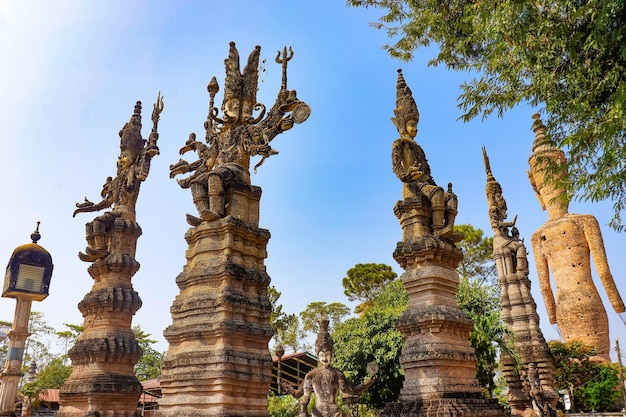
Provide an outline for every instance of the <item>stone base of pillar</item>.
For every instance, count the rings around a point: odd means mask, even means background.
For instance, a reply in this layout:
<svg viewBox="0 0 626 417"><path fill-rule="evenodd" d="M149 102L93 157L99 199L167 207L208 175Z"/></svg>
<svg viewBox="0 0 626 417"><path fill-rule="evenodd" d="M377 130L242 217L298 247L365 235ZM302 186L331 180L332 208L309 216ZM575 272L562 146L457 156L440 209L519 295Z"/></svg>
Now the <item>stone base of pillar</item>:
<svg viewBox="0 0 626 417"><path fill-rule="evenodd" d="M501 406L499 406L497 399L486 399L481 397L479 398L446 398L434 400L403 402L388 403L382 414L385 417L432 417L451 416L474 417L503 417L505 413Z"/></svg>
<svg viewBox="0 0 626 417"><path fill-rule="evenodd" d="M266 246L270 236L267 230L258 228L258 210L261 191L258 187L234 189L225 218L206 221L188 230L185 236L188 244L187 263L176 281L180 290L171 307L172 323L163 333L170 346L164 358L160 380L163 397L159 402L158 417L188 417L268 416L267 396L271 381L272 360L267 345L273 333L269 321L271 307L267 294L270 279L265 269Z"/></svg>

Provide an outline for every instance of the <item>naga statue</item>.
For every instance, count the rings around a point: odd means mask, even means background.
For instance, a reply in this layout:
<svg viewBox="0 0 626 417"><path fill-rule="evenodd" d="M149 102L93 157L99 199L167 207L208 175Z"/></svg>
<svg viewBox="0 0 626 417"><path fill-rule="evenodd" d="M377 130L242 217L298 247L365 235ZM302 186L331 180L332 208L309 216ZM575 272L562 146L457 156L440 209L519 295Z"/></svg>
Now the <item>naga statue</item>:
<svg viewBox="0 0 626 417"><path fill-rule="evenodd" d="M228 213L233 188L250 188L250 158L259 154L262 158L255 166L254 171L269 157L279 152L269 145L276 136L293 127L294 123L303 123L310 116L310 107L298 99L295 90L287 90L287 65L294 55L291 48L278 51L276 62L282 65L282 84L273 107L268 112L264 105L256 101L256 96L258 81L260 46L255 46L242 73L240 69L239 55L234 42L230 42L229 57L225 60L226 76L222 107L223 117L219 117L214 102L219 86L214 76L207 87L210 96L209 111L204 127L206 132L204 143L197 140L195 133L191 133L188 140L180 150L181 155L194 150L199 159L191 163L181 159L170 167L170 177L191 172L188 177L176 180L181 187L190 189L199 217L187 214L187 222L192 226L196 226L205 221L210 221L225 217Z"/></svg>
<svg viewBox="0 0 626 417"><path fill-rule="evenodd" d="M85 198L84 202L76 204L77 209L73 212L74 217L77 213L98 211L112 207L111 211L106 212L86 224L86 237L88 244L85 253L79 253L79 258L86 262L92 262L105 257L111 252L111 234L114 222L118 218L132 222L136 220L135 207L141 184L147 177L149 172L152 158L160 152L157 143L159 136L157 129L161 113L164 107L163 99L159 93L156 101L153 106L152 118L153 126L147 141L141 137L141 101L136 102L133 114L130 119L119 132L121 152L117 162L117 174L115 178L108 177L101 192L102 200L98 203L94 203Z"/></svg>

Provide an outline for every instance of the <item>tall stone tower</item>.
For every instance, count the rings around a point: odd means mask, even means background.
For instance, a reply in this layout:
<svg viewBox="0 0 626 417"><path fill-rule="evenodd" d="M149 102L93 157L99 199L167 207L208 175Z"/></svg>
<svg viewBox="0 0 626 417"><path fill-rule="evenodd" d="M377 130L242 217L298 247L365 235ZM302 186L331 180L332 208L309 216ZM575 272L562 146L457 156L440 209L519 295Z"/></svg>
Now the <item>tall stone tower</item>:
<svg viewBox="0 0 626 417"><path fill-rule="evenodd" d="M91 264L88 271L95 283L78 306L84 318L84 331L76 343L68 352L73 367L71 376L60 389L60 410L57 415L61 417L106 416L125 417L138 416L137 405L143 387L134 375L134 367L142 353L131 329L132 317L142 304L139 296L132 286L131 279L140 267L134 257L138 238L142 230L136 221L135 207L141 184L147 177L152 159L159 151L156 143L158 139L157 126L164 103L159 95L152 114L153 128L148 140L141 138L141 103L137 102L134 113L120 132L120 144L121 152L117 162L117 177L109 177L102 190L103 200L96 204L88 201L78 204L74 214L112 208L86 225L87 250L79 255L80 259Z"/></svg>
<svg viewBox="0 0 626 417"><path fill-rule="evenodd" d="M250 184L250 157L256 155L263 157L255 169L268 157L278 153L268 145L275 136L308 118L310 107L296 98L296 91L287 89L287 63L294 55L285 48L275 60L283 66L283 83L274 106L266 114L264 105L256 102L260 46L253 51L244 70L240 72L239 57L235 44L231 43L228 57L225 62L226 76L222 118L218 118L218 109L214 107L214 98L219 88L214 76L208 86L210 96L209 117L205 123L206 135L204 143L198 141L193 133L180 152L196 151L199 159L192 163L182 160L171 166L171 176L191 172L191 176L178 180L181 187L190 189L199 215L186 215L191 227L184 236L188 244L185 267L176 280L180 291L171 307L172 323L164 333L169 345L163 364L160 380L163 395L158 415L163 417L232 416L268 416L267 395L271 381L272 361L267 347L272 334L269 319L271 308L267 293L270 278L265 270L266 246L271 234L265 229L259 228L259 208L261 189Z"/></svg>
<svg viewBox="0 0 626 417"><path fill-rule="evenodd" d="M433 417L440 416L489 417L504 416L504 411L495 400L484 398L479 384L475 377L476 355L468 339L473 323L459 308L454 297L458 284L458 274L455 269L463 256L462 251L454 244L463 238L453 233L454 220L457 212L457 199L449 183L447 191L436 185L424 152L415 140L419 115L415 102L402 74L398 70L396 110L393 121L401 136L392 145L392 163L394 172L403 183L403 199L394 206L394 213L398 217L403 233L403 240L398 243L393 255L405 272L402 279L409 296L407 309L400 318L398 326L405 340L400 360L405 373L405 380L398 402L387 405L385 416L416 416Z"/></svg>
<svg viewBox="0 0 626 417"><path fill-rule="evenodd" d="M503 321L514 333L513 345L522 362L517 364L515 359L505 352L500 353L500 364L509 389L507 398L513 417L531 416L548 417L551 411L555 410L559 394L554 390L555 374L555 366L549 349L540 328L540 322L534 299L531 293L531 283L528 277L528 264L526 248L515 225L517 217L511 222L507 222L507 205L502 193L502 188L493 175L485 148L483 146L483 155L487 177L486 193L489 210L490 223L494 232L493 243L493 253L499 278L501 313Z"/></svg>

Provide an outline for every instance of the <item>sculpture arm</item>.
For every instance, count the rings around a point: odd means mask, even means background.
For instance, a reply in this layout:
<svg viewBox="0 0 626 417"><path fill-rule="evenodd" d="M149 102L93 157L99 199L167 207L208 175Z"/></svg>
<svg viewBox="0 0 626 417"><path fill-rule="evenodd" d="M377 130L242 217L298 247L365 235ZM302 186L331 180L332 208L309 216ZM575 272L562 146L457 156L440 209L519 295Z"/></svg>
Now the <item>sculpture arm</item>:
<svg viewBox="0 0 626 417"><path fill-rule="evenodd" d="M397 140L393 145L392 150L392 169L395 175L403 182L409 182L408 174L404 168L402 164L402 151Z"/></svg>
<svg viewBox="0 0 626 417"><path fill-rule="evenodd" d="M339 372L339 383L340 391L346 393L350 394L357 395L363 392L373 385L376 380L377 375L379 368L377 364L372 362L367 365L368 377L361 384L354 386L345 376L342 372Z"/></svg>
<svg viewBox="0 0 626 417"><path fill-rule="evenodd" d="M535 233L532 237L531 242L535 261L540 289L542 294L548 315L548 318L551 324L556 324L556 305L554 295L551 286L549 268L548 262L542 251L541 244L541 238L540 233Z"/></svg>
<svg viewBox="0 0 626 417"><path fill-rule="evenodd" d="M87 200L85 202L76 204L77 209L72 213L74 218L78 213L89 212L100 211L100 210L108 208L112 206L112 202L110 198L104 198L100 203L95 204Z"/></svg>
<svg viewBox="0 0 626 417"><path fill-rule="evenodd" d="M301 398L303 395L303 383L296 389L295 389L288 383L284 381L281 381L281 387L283 391L284 392L292 396L297 399Z"/></svg>
<svg viewBox="0 0 626 417"><path fill-rule="evenodd" d="M583 216L583 228L584 232L596 270L601 280L613 308L617 313L621 313L626 310L624 303L620 295L610 270L603 241L600 227L595 217L590 215Z"/></svg>
<svg viewBox="0 0 626 417"><path fill-rule="evenodd" d="M309 378L305 377L303 384L303 394L300 400L299 417L310 417L307 409L311 398L312 391L312 386L311 382Z"/></svg>
<svg viewBox="0 0 626 417"><path fill-rule="evenodd" d="M151 163L152 155L148 153L144 153L139 162L137 169L134 174L137 179L141 181L145 181L149 173ZM158 147L157 150L158 152Z"/></svg>

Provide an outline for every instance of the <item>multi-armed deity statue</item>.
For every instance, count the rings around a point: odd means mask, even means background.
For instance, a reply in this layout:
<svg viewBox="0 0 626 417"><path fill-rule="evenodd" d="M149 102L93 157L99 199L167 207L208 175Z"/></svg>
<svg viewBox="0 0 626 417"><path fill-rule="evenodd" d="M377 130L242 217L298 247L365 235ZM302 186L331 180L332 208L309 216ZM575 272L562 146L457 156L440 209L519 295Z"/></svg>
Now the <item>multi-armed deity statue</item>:
<svg viewBox="0 0 626 417"><path fill-rule="evenodd" d="M250 184L250 158L260 156L256 169L269 157L278 153L269 144L277 135L306 120L310 113L310 107L296 97L296 91L287 89L287 65L293 56L292 50L279 51L276 60L282 67L282 85L275 102L269 111L256 100L258 81L260 46L253 50L244 69L240 70L239 55L234 43L230 43L229 57L225 60L226 74L221 118L213 102L219 89L215 76L209 83L209 113L204 125L206 132L204 142L198 141L193 132L179 153L195 151L200 159L190 163L182 159L170 167L170 177L191 172L188 177L178 181L181 187L190 189L198 215L187 215L187 221L192 226L185 235L188 245L186 266L176 280L180 291L171 307L172 323L163 333L170 346L164 358L160 380L163 396L160 402L159 416L167 417L204 416L267 416L267 395L271 380L272 361L268 349L268 343L273 333L269 321L271 306L266 291L271 280L264 267L269 231L259 228L259 209L261 188Z"/></svg>
<svg viewBox="0 0 626 417"><path fill-rule="evenodd" d="M115 178L108 177L101 194L103 200L97 204L87 200L78 204L74 214L112 208L86 225L87 250L79 255L80 259L91 263L88 270L94 281L93 289L83 298L78 307L84 318L84 331L74 346L67 352L73 363L72 374L60 389L60 416L69 417L104 415L137 416L137 404L142 388L134 373L134 366L142 354L131 328L132 317L142 304L139 296L132 286L131 279L140 267L135 258L137 240L142 232L136 221L135 207L141 184L148 176L151 159L160 152L157 146L159 116L163 108L163 101L159 94L152 113L153 128L147 141L141 137L141 103L137 102L134 113L119 133L120 137L120 155L117 162L117 174Z"/></svg>
<svg viewBox="0 0 626 417"><path fill-rule="evenodd" d="M501 352L500 361L503 373L509 388L507 397L512 417L548 417L554 412L558 396L554 388L554 375L555 369L549 349L540 328L539 317L536 310L536 304L531 293L531 285L528 275L528 264L526 248L515 225L517 215L512 222L507 222L507 205L502 193L502 188L493 175L485 148L483 146L483 157L487 176L486 195L489 208L489 217L491 226L494 232L493 243L493 254L499 278L501 315L504 322L514 334L513 344L520 357L522 363L516 363L515 358L505 352Z"/></svg>
<svg viewBox="0 0 626 417"><path fill-rule="evenodd" d="M424 151L415 141L419 116L417 106L401 72L397 73L395 116L392 120L401 136L392 144L392 168L403 184L403 199L393 208L403 230L403 241L398 243L393 256L405 271L401 279L408 293L408 307L399 320L398 327L406 341L399 360L406 374L398 402L387 405L384 415L395 416L437 416L492 417L505 415L495 400L484 398L479 384L475 377L476 355L469 342L469 335L473 323L459 308L454 297L459 282L456 268L463 256L462 250L454 244L463 238L452 230L457 212L457 200L449 184L446 192L434 182Z"/></svg>
<svg viewBox="0 0 626 417"><path fill-rule="evenodd" d="M343 398L360 394L370 387L375 381L378 370L378 365L374 363L368 364L367 368L369 375L364 382L356 386L351 383L341 371L331 366L333 351L333 342L328 331L329 320L324 319L319 322L320 328L315 343L315 347L319 362L319 366L307 374L303 382L299 413L299 417L310 417L307 409L313 393L315 396L315 403L311 413L313 417L339 417L343 415L339 406L336 401L338 395L341 394Z"/></svg>
<svg viewBox="0 0 626 417"><path fill-rule="evenodd" d="M542 208L548 212L548 220L532 235L532 246L541 290L551 325L556 323L565 342L578 340L596 348L596 359L603 361L610 361L610 347L608 317L597 289L592 279L590 254L612 306L617 313L624 313L625 307L609 268L599 224L594 216L590 215L568 213L568 205L564 188L559 186L559 175L566 175L566 170L558 167L566 167L565 155L546 135L546 130L538 114L534 114L533 127L535 137L533 153L529 159L530 169L529 178ZM556 299L550 281L550 270L556 287Z"/></svg>
<svg viewBox="0 0 626 417"><path fill-rule="evenodd" d="M194 132L180 151L181 155L194 149L200 158L191 164L182 159L170 167L171 177L188 172L193 172L190 177L177 181L182 188L190 188L200 218L188 214L187 220L194 227L202 222L221 218L234 211L228 207L233 202L230 194L233 187L250 187L250 157L261 154L262 158L254 167L255 171L269 156L279 153L270 147L270 142L279 134L292 128L295 123L303 123L310 115L310 107L296 98L296 90L287 90L287 63L293 56L291 48L288 55L286 48L276 56L276 62L282 64L283 70L282 86L275 104L267 113L264 105L256 102L259 58L261 49L258 45L251 54L244 71L240 73L238 52L234 43L231 43L229 57L226 61L226 79L223 104L222 103L223 118L218 118L218 109L214 107L214 99L219 87L214 76L207 88L210 95L209 113L205 126L206 134L204 143L197 141ZM259 115L254 115L254 111L260 111Z"/></svg>

